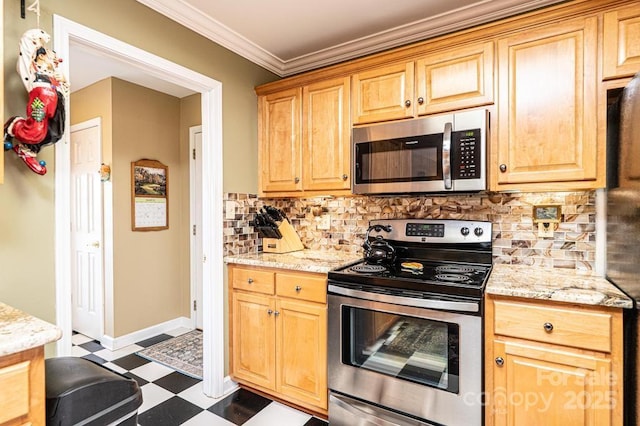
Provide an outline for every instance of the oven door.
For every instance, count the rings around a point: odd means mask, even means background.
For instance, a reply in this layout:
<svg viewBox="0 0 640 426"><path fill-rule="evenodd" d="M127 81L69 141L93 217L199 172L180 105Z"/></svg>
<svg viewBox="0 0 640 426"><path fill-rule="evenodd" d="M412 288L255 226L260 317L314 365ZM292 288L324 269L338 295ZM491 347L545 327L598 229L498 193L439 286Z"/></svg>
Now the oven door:
<svg viewBox="0 0 640 426"><path fill-rule="evenodd" d="M404 306L380 301L381 295L375 293L377 300L367 300L331 293L331 287L342 292L344 288L331 286L328 301L329 310L328 353L328 383L331 391L430 421L451 426L482 425L482 406L481 402L483 353L481 316Z"/></svg>

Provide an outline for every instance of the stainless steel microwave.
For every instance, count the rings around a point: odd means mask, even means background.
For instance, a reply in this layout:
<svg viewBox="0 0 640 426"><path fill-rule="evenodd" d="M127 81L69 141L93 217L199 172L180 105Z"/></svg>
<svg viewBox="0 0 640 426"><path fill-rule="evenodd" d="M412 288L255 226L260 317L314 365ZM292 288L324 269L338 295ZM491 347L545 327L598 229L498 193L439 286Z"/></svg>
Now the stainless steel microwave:
<svg viewBox="0 0 640 426"><path fill-rule="evenodd" d="M478 192L486 189L487 137L488 110L482 109L438 115L406 121L378 124L354 128L352 134L352 192L356 194L392 194L415 193L464 192Z"/></svg>

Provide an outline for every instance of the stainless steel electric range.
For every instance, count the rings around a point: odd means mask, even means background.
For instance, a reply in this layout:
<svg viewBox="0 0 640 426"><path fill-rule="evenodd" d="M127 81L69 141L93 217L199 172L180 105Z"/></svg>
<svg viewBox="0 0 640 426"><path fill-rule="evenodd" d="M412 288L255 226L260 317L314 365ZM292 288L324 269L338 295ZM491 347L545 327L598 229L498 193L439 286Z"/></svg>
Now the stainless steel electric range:
<svg viewBox="0 0 640 426"><path fill-rule="evenodd" d="M329 419L331 425L428 425L467 426L482 425L483 355L482 321L483 313L483 292L492 267L492 228L490 222L478 221L412 219L371 221L367 234L363 260L328 273L329 336L328 381L330 392Z"/></svg>

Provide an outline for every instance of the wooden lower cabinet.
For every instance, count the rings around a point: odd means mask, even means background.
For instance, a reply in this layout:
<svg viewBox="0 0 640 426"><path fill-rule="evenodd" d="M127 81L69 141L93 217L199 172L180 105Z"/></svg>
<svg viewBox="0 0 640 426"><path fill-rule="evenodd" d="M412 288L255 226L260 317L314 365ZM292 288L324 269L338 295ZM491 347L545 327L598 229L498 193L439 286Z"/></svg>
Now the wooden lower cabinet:
<svg viewBox="0 0 640 426"><path fill-rule="evenodd" d="M0 358L0 425L5 426L32 425L37 426L45 424L45 415L44 350L42 346L6 356Z"/></svg>
<svg viewBox="0 0 640 426"><path fill-rule="evenodd" d="M623 405L622 333L622 314L620 309L591 307L549 302L534 302L521 299L487 296L486 335L486 425L538 426L543 424L567 426L606 425L622 425ZM592 342L587 335L593 330L596 336ZM606 343L602 337L606 329ZM592 330L592 320L597 324ZM594 346L601 349L592 350Z"/></svg>
<svg viewBox="0 0 640 426"><path fill-rule="evenodd" d="M238 382L323 415L327 415L328 399L326 364L327 360L327 331L326 276L322 274L279 272L269 269L230 265L229 270L230 297L231 375ZM247 290L247 286L259 284L259 292ZM270 276L271 290L266 288Z"/></svg>

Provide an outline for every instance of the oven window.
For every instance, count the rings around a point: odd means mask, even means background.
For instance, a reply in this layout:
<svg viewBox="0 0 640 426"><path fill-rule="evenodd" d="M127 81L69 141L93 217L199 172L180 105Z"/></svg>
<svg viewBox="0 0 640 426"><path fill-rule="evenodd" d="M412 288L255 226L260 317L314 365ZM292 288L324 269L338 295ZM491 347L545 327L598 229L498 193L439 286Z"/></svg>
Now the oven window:
<svg viewBox="0 0 640 426"><path fill-rule="evenodd" d="M374 371L386 375L457 393L459 388L459 325L420 318L364 309L342 305L343 342L342 362L348 365Z"/></svg>

